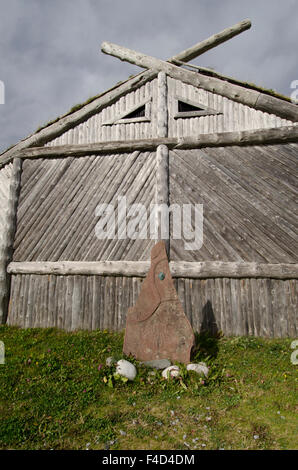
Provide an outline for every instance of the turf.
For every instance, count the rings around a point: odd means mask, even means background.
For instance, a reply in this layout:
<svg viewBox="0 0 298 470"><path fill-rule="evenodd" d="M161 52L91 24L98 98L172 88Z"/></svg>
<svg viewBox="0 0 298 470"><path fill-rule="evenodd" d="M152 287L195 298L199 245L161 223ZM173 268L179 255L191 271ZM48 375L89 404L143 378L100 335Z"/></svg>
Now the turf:
<svg viewBox="0 0 298 470"><path fill-rule="evenodd" d="M211 369L207 379L200 377L194 372L188 372L182 366L182 378L169 380L163 379L159 371L154 375L149 374L150 370L130 358L137 366L138 374L133 383L114 375L115 369L105 366L106 357L113 356L117 359L122 358L123 334L104 331L81 331L69 333L54 329L21 329L13 327L0 326L0 340L5 344L5 364L0 366L0 449L148 449L152 450L213 449L297 449L298 422L297 417L297 366L291 363L291 339L264 339L252 337L215 338L205 335L197 335L197 346L193 360L206 362Z"/></svg>

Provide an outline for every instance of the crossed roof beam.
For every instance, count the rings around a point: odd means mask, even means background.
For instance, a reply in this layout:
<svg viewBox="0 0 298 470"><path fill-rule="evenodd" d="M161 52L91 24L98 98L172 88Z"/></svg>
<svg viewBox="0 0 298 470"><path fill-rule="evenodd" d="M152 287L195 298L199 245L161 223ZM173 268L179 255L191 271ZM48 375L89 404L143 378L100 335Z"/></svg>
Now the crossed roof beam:
<svg viewBox="0 0 298 470"><path fill-rule="evenodd" d="M270 114L275 114L279 117L297 122L298 120L298 107L294 104L269 95L256 90L252 89L226 81L224 77L219 78L212 76L207 76L200 72L199 66L197 73L181 68L180 65L187 65L187 62L201 55L207 51L227 41L237 35L250 28L251 24L250 20L244 20L212 36L183 51L177 55L165 61L161 60L107 41L103 42L101 46L102 52L146 69L157 72L164 72L172 77L194 86L202 88L213 93L216 93L227 98Z"/></svg>
<svg viewBox="0 0 298 470"><path fill-rule="evenodd" d="M183 65L195 58L203 54L209 50L216 47L221 44L227 41L245 31L251 28L251 22L248 18L216 34L211 36L203 41L200 42L174 56L168 59L167 62L173 64L179 65ZM105 41L102 44L101 48L102 52L106 53L135 64L135 62L129 59L130 54L126 59L119 56L116 50L120 48L124 50L122 47ZM145 54L140 54L143 56Z"/></svg>

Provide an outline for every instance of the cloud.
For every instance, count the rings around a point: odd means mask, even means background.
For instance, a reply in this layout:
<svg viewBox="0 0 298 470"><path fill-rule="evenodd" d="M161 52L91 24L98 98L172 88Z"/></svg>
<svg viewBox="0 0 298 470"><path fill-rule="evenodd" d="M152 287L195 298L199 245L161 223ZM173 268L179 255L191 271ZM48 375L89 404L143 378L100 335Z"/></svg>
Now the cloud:
<svg viewBox="0 0 298 470"><path fill-rule="evenodd" d="M211 66L222 73L268 87L289 95L291 82L298 78L296 68L296 0L249 0L162 0L52 0L44 3L39 0L0 0L0 79L5 83L6 103L0 106L0 151L22 139L50 120L64 113L75 104L103 91L132 74L140 72L139 68L100 53L100 43L105 40L112 41L157 57L165 59L203 39L245 18L251 18L253 25L252 29L198 58L193 62L205 66Z"/></svg>

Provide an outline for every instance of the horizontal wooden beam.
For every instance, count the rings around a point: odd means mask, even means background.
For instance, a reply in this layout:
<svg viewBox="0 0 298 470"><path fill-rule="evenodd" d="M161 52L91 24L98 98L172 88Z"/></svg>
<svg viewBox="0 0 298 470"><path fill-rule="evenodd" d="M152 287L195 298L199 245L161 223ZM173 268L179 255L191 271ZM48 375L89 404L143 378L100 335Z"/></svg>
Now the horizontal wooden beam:
<svg viewBox="0 0 298 470"><path fill-rule="evenodd" d="M286 279L298 279L298 264L263 264L252 262L222 262L218 261L196 262L181 262L171 262L170 267L171 273L173 277L192 278L217 278L221 277L232 278L263 278Z"/></svg>
<svg viewBox="0 0 298 470"><path fill-rule="evenodd" d="M123 61L126 61L143 68L152 69L158 72L163 71L173 78L180 80L186 83L220 95L262 111L266 112L297 122L298 120L298 106L288 102L258 91L242 87L214 77L206 76L202 74L189 71L167 62L155 58L109 42L103 42L101 48L104 53L114 56Z"/></svg>
<svg viewBox="0 0 298 470"><path fill-rule="evenodd" d="M37 274L42 275L46 274L61 275L104 275L111 276L115 275L133 277L145 277L150 267L150 262L114 261L100 261L96 262L76 261L63 261L55 262L43 261L45 262L38 261L34 262L13 262L8 265L8 273L15 274Z"/></svg>
<svg viewBox="0 0 298 470"><path fill-rule="evenodd" d="M177 138L164 138L124 141L118 141L89 144L68 145L48 147L33 147L17 152L15 156L21 158L49 158L78 157L97 154L130 153L134 151L155 151L159 145L167 145L170 150L175 149L187 149L209 147L239 145L246 145L271 144L293 142L298 142L298 126L285 126L285 127L256 130L228 132L209 134L202 134L195 138L191 137Z"/></svg>
<svg viewBox="0 0 298 470"><path fill-rule="evenodd" d="M218 133L202 134L196 138L190 137L178 138L179 141L175 147L177 149L182 149L206 147L228 146L237 145L235 146L244 145L252 145L273 144L294 142L298 142L298 126L294 125L292 126L285 126L277 128L272 128L252 130L227 132Z"/></svg>
<svg viewBox="0 0 298 470"><path fill-rule="evenodd" d="M266 264L242 262L221 262L217 261L195 262L181 262L170 262L170 270L173 277L178 278L229 278L263 278L286 279L298 279L298 264ZM90 275L113 276L142 277L146 276L150 267L150 262L142 261L138 262L132 261L105 261L93 262L79 261L41 262L13 262L8 265L8 273L13 274L64 275Z"/></svg>
<svg viewBox="0 0 298 470"><path fill-rule="evenodd" d="M240 22L231 27L225 29L219 33L215 34L210 37L183 51L174 58L167 61L174 63L177 61L183 61L187 62L201 55L211 49L225 42L239 34L247 30L251 27L251 21L247 19Z"/></svg>

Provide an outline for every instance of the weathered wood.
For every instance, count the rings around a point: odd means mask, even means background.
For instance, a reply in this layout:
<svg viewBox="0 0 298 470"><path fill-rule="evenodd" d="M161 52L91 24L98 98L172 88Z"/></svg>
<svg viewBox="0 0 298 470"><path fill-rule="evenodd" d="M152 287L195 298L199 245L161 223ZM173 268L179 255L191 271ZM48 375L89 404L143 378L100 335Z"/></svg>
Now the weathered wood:
<svg viewBox="0 0 298 470"><path fill-rule="evenodd" d="M12 274L12 284L13 300L10 304L8 324L23 327L56 327L70 330L73 326L71 320L78 312L78 305L80 309L77 326L84 329L105 328L118 331L124 330L127 310L133 305L143 279L137 277L81 276L51 276ZM206 329L221 331L227 336L239 334L246 335L248 324L250 334L257 336L283 337L296 336L297 328L297 316L288 314L289 307L294 315L297 302L297 280L277 280L249 278L241 279L226 278L202 279L175 278L175 286L180 300L195 331ZM76 303L72 302L74 283L76 281ZM248 304L246 290L250 291L250 299ZM90 289L85 288L90 282Z"/></svg>
<svg viewBox="0 0 298 470"><path fill-rule="evenodd" d="M163 72L158 73L158 88L157 111L157 131L158 137L165 138L163 137L168 137L168 113L167 90L167 75Z"/></svg>
<svg viewBox="0 0 298 470"><path fill-rule="evenodd" d="M190 278L194 279L217 278L227 277L232 278L261 278L284 279L298 279L298 264L269 264L238 262L225 262L215 261L197 262L171 261L170 266L171 276L178 278ZM65 275L95 275L112 276L145 277L148 271L150 265L150 261L111 261L93 262L75 261L37 262L11 262L8 266L7 273L14 274Z"/></svg>
<svg viewBox="0 0 298 470"><path fill-rule="evenodd" d="M156 158L155 153L149 154L136 152L125 156L114 155L104 158L94 157L90 158L34 161L27 160L24 165L20 203L18 214L18 227L15 244L14 261L40 261L79 260L93 261L100 260L144 260L149 259L151 240L132 240L121 232L122 239L117 236L108 239L108 234L101 241L97 238L95 229L99 220L95 213L97 206L103 203L112 204L115 209L115 223L120 216L120 224L115 224L115 233L119 232L123 221L129 222L124 215L119 215L117 210L120 196L127 198L127 212L133 204L142 203L146 207L155 202L155 180ZM33 193L26 188L32 188L32 178L36 182ZM35 168L39 169L36 175Z"/></svg>
<svg viewBox="0 0 298 470"><path fill-rule="evenodd" d="M194 86L203 88L208 91L221 95L233 100L247 105L262 111L272 113L295 122L298 122L298 107L291 103L260 92L242 87L213 77L209 77L180 68L172 64L112 43L107 42L103 42L101 48L104 53L115 56L121 60L129 62L140 67L164 72L172 77Z"/></svg>
<svg viewBox="0 0 298 470"><path fill-rule="evenodd" d="M187 62L201 55L211 49L225 42L239 34L247 30L251 27L251 20L246 19L216 34L215 34L208 38L185 50L180 53L174 58L167 60L171 63L176 63L176 61L183 61Z"/></svg>
<svg viewBox="0 0 298 470"><path fill-rule="evenodd" d="M169 152L168 147L164 145L160 145L157 149L156 156L156 186L155 203L157 208L155 216L156 226L156 239L159 240L164 239L166 246L166 250L169 256L170 220L169 211L167 210L169 203Z"/></svg>
<svg viewBox="0 0 298 470"><path fill-rule="evenodd" d="M204 243L200 251L191 253L185 250L183 240L174 240L171 244L173 251L172 261L217 261L237 261L267 263L297 263L297 240L295 226L295 187L287 183L287 158L278 155L281 147L285 152L288 145L275 145L273 146L264 146L265 152L260 151L261 147L250 147L243 150L235 146L229 149L176 151L170 154L170 172L171 204L200 203L204 204ZM273 154L282 158L285 163L284 169L277 169L270 159ZM266 163L266 170L258 169L258 159ZM293 166L293 176L296 171Z"/></svg>
<svg viewBox="0 0 298 470"><path fill-rule="evenodd" d="M68 114L58 119L58 121L45 127L45 128L29 136L12 147L0 155L0 168L10 161L11 161L15 153L27 148L32 147L41 146L65 133L66 131L71 130L89 118L98 113L107 106L112 104L121 97L147 83L157 76L157 72L154 70L147 70L149 71L142 72L120 84L117 84L90 103L85 105L77 111ZM171 57L168 61L175 60L179 55ZM187 58L183 57L184 62L187 62Z"/></svg>
<svg viewBox="0 0 298 470"><path fill-rule="evenodd" d="M8 264L12 261L13 245L16 227L16 217L18 200L20 187L22 167L22 160L16 157L13 161L12 173L11 177L9 195L7 206L7 230L5 235L4 233L4 244L3 242L4 251L0 259L0 323L5 323L7 318L9 297L10 293L10 275L6 272Z"/></svg>
<svg viewBox="0 0 298 470"><path fill-rule="evenodd" d="M53 158L80 157L88 155L122 153L137 151L154 151L161 144L167 145L169 149L186 149L238 145L246 145L269 144L293 142L298 142L298 126L283 126L285 127L243 131L215 133L213 134L203 134L197 137L184 137L178 138L174 137L125 141L118 141L89 144L65 145L49 147L34 147L15 153L16 157L25 159L30 158ZM4 165L0 159L0 168Z"/></svg>

